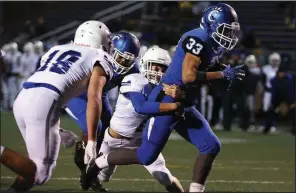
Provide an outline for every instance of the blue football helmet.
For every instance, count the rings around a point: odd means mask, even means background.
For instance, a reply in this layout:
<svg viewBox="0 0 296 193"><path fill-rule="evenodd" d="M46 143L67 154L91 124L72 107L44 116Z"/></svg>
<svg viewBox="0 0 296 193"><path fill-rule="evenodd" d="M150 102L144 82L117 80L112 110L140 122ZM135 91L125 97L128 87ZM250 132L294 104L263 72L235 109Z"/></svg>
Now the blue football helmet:
<svg viewBox="0 0 296 193"><path fill-rule="evenodd" d="M218 4L208 7L203 13L202 19L201 20L200 27L206 31L214 40L219 46L225 49L230 50L234 48L238 41L238 37L237 39L236 34L240 29L240 24L238 23L238 19L236 11L230 6L228 4L222 3L218 3Z"/></svg>
<svg viewBox="0 0 296 193"><path fill-rule="evenodd" d="M114 72L118 73L119 74L124 74L128 72L134 65L135 64L135 60L138 56L140 48L140 44L138 38L134 35L128 32L118 32L113 35L112 40L113 44L113 48L111 50L111 55L114 60L115 65Z"/></svg>

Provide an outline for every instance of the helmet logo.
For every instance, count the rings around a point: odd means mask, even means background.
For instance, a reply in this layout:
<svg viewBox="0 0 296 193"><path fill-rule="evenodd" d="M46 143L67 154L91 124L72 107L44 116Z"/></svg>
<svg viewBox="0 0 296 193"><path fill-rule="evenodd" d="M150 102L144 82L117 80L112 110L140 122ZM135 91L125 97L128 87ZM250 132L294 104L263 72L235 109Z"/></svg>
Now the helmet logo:
<svg viewBox="0 0 296 193"><path fill-rule="evenodd" d="M223 10L222 9L221 7L214 7L212 11L208 14L208 19L211 23L212 22L217 18L219 12Z"/></svg>
<svg viewBox="0 0 296 193"><path fill-rule="evenodd" d="M113 40L117 40L121 38L119 35L115 35L112 39Z"/></svg>

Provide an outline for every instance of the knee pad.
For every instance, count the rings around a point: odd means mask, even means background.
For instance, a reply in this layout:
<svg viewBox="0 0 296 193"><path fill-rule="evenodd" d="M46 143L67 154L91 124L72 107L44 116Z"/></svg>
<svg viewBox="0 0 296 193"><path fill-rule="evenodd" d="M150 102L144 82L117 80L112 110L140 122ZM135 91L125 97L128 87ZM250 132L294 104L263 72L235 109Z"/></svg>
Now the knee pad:
<svg viewBox="0 0 296 193"><path fill-rule="evenodd" d="M207 140L206 141L200 148L199 146L199 150L201 154L219 154L219 153L221 149L221 143L217 136L214 135L214 136L210 138Z"/></svg>
<svg viewBox="0 0 296 193"><path fill-rule="evenodd" d="M56 165L56 161L46 162L48 161L40 160L33 160L36 165L37 171L36 169L35 180L35 184L36 186L40 186L47 182L50 178L52 174L52 170L54 169Z"/></svg>
<svg viewBox="0 0 296 193"><path fill-rule="evenodd" d="M138 158L142 165L147 165L145 166L152 164L157 158L161 150L156 146L158 145L151 142L147 141L145 143L141 143L143 144L137 149L137 152Z"/></svg>

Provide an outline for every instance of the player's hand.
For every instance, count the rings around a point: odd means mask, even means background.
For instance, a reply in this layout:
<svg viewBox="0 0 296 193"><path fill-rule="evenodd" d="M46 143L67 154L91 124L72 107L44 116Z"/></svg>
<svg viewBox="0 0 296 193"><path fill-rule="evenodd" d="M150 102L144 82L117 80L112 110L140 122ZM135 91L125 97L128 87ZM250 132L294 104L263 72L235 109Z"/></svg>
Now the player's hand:
<svg viewBox="0 0 296 193"><path fill-rule="evenodd" d="M233 68L230 67L230 63L229 65L227 65L225 69L222 71L223 75L224 78L230 81L232 81L236 79L242 80L245 76L245 72L242 68L244 67L244 65L240 65Z"/></svg>
<svg viewBox="0 0 296 193"><path fill-rule="evenodd" d="M96 142L91 140L88 140L85 150L84 163L87 164L93 159L95 159L97 157L96 154Z"/></svg>
<svg viewBox="0 0 296 193"><path fill-rule="evenodd" d="M179 86L175 85L168 85L164 83L161 84L164 86L163 90L165 93L166 94L172 97L177 100L184 98L185 98L185 92L182 90L181 90Z"/></svg>
<svg viewBox="0 0 296 193"><path fill-rule="evenodd" d="M290 108L295 108L296 107L296 103L294 103L290 105Z"/></svg>

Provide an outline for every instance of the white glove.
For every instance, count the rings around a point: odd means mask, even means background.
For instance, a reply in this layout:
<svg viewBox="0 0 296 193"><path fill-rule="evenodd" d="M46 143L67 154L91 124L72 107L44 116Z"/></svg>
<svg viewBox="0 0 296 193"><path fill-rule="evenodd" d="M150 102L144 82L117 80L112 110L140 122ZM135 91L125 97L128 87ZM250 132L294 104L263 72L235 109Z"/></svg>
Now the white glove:
<svg viewBox="0 0 296 193"><path fill-rule="evenodd" d="M85 164L87 164L91 161L89 160L96 159L97 155L96 157L96 142L92 141L93 140L88 140L87 143L85 150L84 161Z"/></svg>

